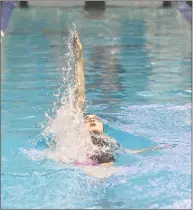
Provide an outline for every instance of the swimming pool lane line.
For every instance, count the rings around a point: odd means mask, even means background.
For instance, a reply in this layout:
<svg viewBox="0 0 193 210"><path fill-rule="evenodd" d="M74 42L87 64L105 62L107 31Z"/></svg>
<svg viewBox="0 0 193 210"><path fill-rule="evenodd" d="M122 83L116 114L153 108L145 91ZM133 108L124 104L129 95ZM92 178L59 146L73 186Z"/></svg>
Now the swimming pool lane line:
<svg viewBox="0 0 193 210"><path fill-rule="evenodd" d="M12 1L3 1L1 4L0 11L1 25L0 29L1 27L1 43L4 36L4 33L6 29L8 26L9 20L12 14L14 7L15 9L16 4Z"/></svg>
<svg viewBox="0 0 193 210"><path fill-rule="evenodd" d="M192 23L192 7L185 2L184 3L180 8L178 8L179 11L190 24Z"/></svg>

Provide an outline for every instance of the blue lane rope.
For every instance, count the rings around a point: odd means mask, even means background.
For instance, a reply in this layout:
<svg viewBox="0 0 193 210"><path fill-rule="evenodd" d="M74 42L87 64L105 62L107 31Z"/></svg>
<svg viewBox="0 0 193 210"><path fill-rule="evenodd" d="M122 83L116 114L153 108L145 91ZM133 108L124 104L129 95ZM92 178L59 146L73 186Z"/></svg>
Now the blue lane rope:
<svg viewBox="0 0 193 210"><path fill-rule="evenodd" d="M178 8L178 9L180 12L186 19L191 25L192 21L192 7L187 4L188 3L184 3L182 7Z"/></svg>
<svg viewBox="0 0 193 210"><path fill-rule="evenodd" d="M2 43L2 39L4 35L4 32L8 26L8 23L14 8L15 8L15 3L12 1L4 1L1 3L0 12L1 19L0 23L1 21L1 27L0 25L1 31L1 41Z"/></svg>

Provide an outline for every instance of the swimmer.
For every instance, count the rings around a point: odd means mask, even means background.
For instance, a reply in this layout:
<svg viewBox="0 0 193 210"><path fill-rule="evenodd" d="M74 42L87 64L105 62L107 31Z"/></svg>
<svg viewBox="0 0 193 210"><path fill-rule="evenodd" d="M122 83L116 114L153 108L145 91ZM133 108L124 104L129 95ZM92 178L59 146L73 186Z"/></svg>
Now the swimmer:
<svg viewBox="0 0 193 210"><path fill-rule="evenodd" d="M104 133L104 125L101 119L97 115L93 114L89 114L84 116L84 124L86 128L90 135L93 146L95 146L95 154L88 154L88 159L89 159L87 163L80 163L76 162L76 164L82 166L86 169L88 174L93 175L97 173L95 173L98 169L94 172L90 167L88 169L87 165L94 165L98 167L99 165L106 168L106 173L110 166L112 166L115 160L116 153L124 152L125 153L134 154L152 150L160 149L160 146L138 150L132 150L121 148L120 144L115 140L111 138ZM77 33L75 31L73 39L73 52L75 60L75 68L76 76L75 74L77 84L75 92L76 98L75 107L78 112L84 112L85 102L85 85L84 81L83 58L83 52L82 45L79 38ZM105 178L101 174L96 176L99 178ZM111 174L110 171L108 174ZM107 176L111 175L104 175Z"/></svg>

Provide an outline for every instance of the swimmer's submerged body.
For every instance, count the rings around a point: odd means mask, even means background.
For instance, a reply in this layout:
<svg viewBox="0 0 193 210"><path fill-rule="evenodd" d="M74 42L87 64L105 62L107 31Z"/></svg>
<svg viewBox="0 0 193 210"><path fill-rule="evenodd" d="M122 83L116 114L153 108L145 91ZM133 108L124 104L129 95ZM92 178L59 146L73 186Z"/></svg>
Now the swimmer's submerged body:
<svg viewBox="0 0 193 210"><path fill-rule="evenodd" d="M84 120L84 124L86 129L90 135L90 142L93 146L95 148L94 153L89 154L89 150L87 155L88 159L85 163L77 162L73 162L77 165L83 167L88 174L94 176L98 178L103 178L111 176L115 172L117 172L117 167L112 167L116 159L116 154L124 152L125 153L133 154L147 151L151 150L155 150L160 148L160 146L145 149L137 150L131 150L124 148L122 148L118 142L104 133L104 126L101 120L98 116L93 114L88 114L90 115L85 115ZM76 88L75 92L76 98L75 104L74 102L75 110L80 113L84 113L85 101L85 84L84 80L83 59L83 53L82 46L77 33L75 33L73 39L73 52L75 60L75 68ZM96 167L90 167L94 165ZM100 166L100 170L98 170L99 168Z"/></svg>

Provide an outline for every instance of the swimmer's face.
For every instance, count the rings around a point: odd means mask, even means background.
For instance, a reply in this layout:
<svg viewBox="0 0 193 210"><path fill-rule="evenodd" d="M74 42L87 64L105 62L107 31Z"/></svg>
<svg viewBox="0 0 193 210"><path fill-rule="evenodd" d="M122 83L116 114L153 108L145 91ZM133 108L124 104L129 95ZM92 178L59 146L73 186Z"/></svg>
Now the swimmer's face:
<svg viewBox="0 0 193 210"><path fill-rule="evenodd" d="M86 115L84 118L84 122L86 127L89 132L92 132L96 134L99 134L103 133L104 129L103 123L102 122L100 118L95 115Z"/></svg>

